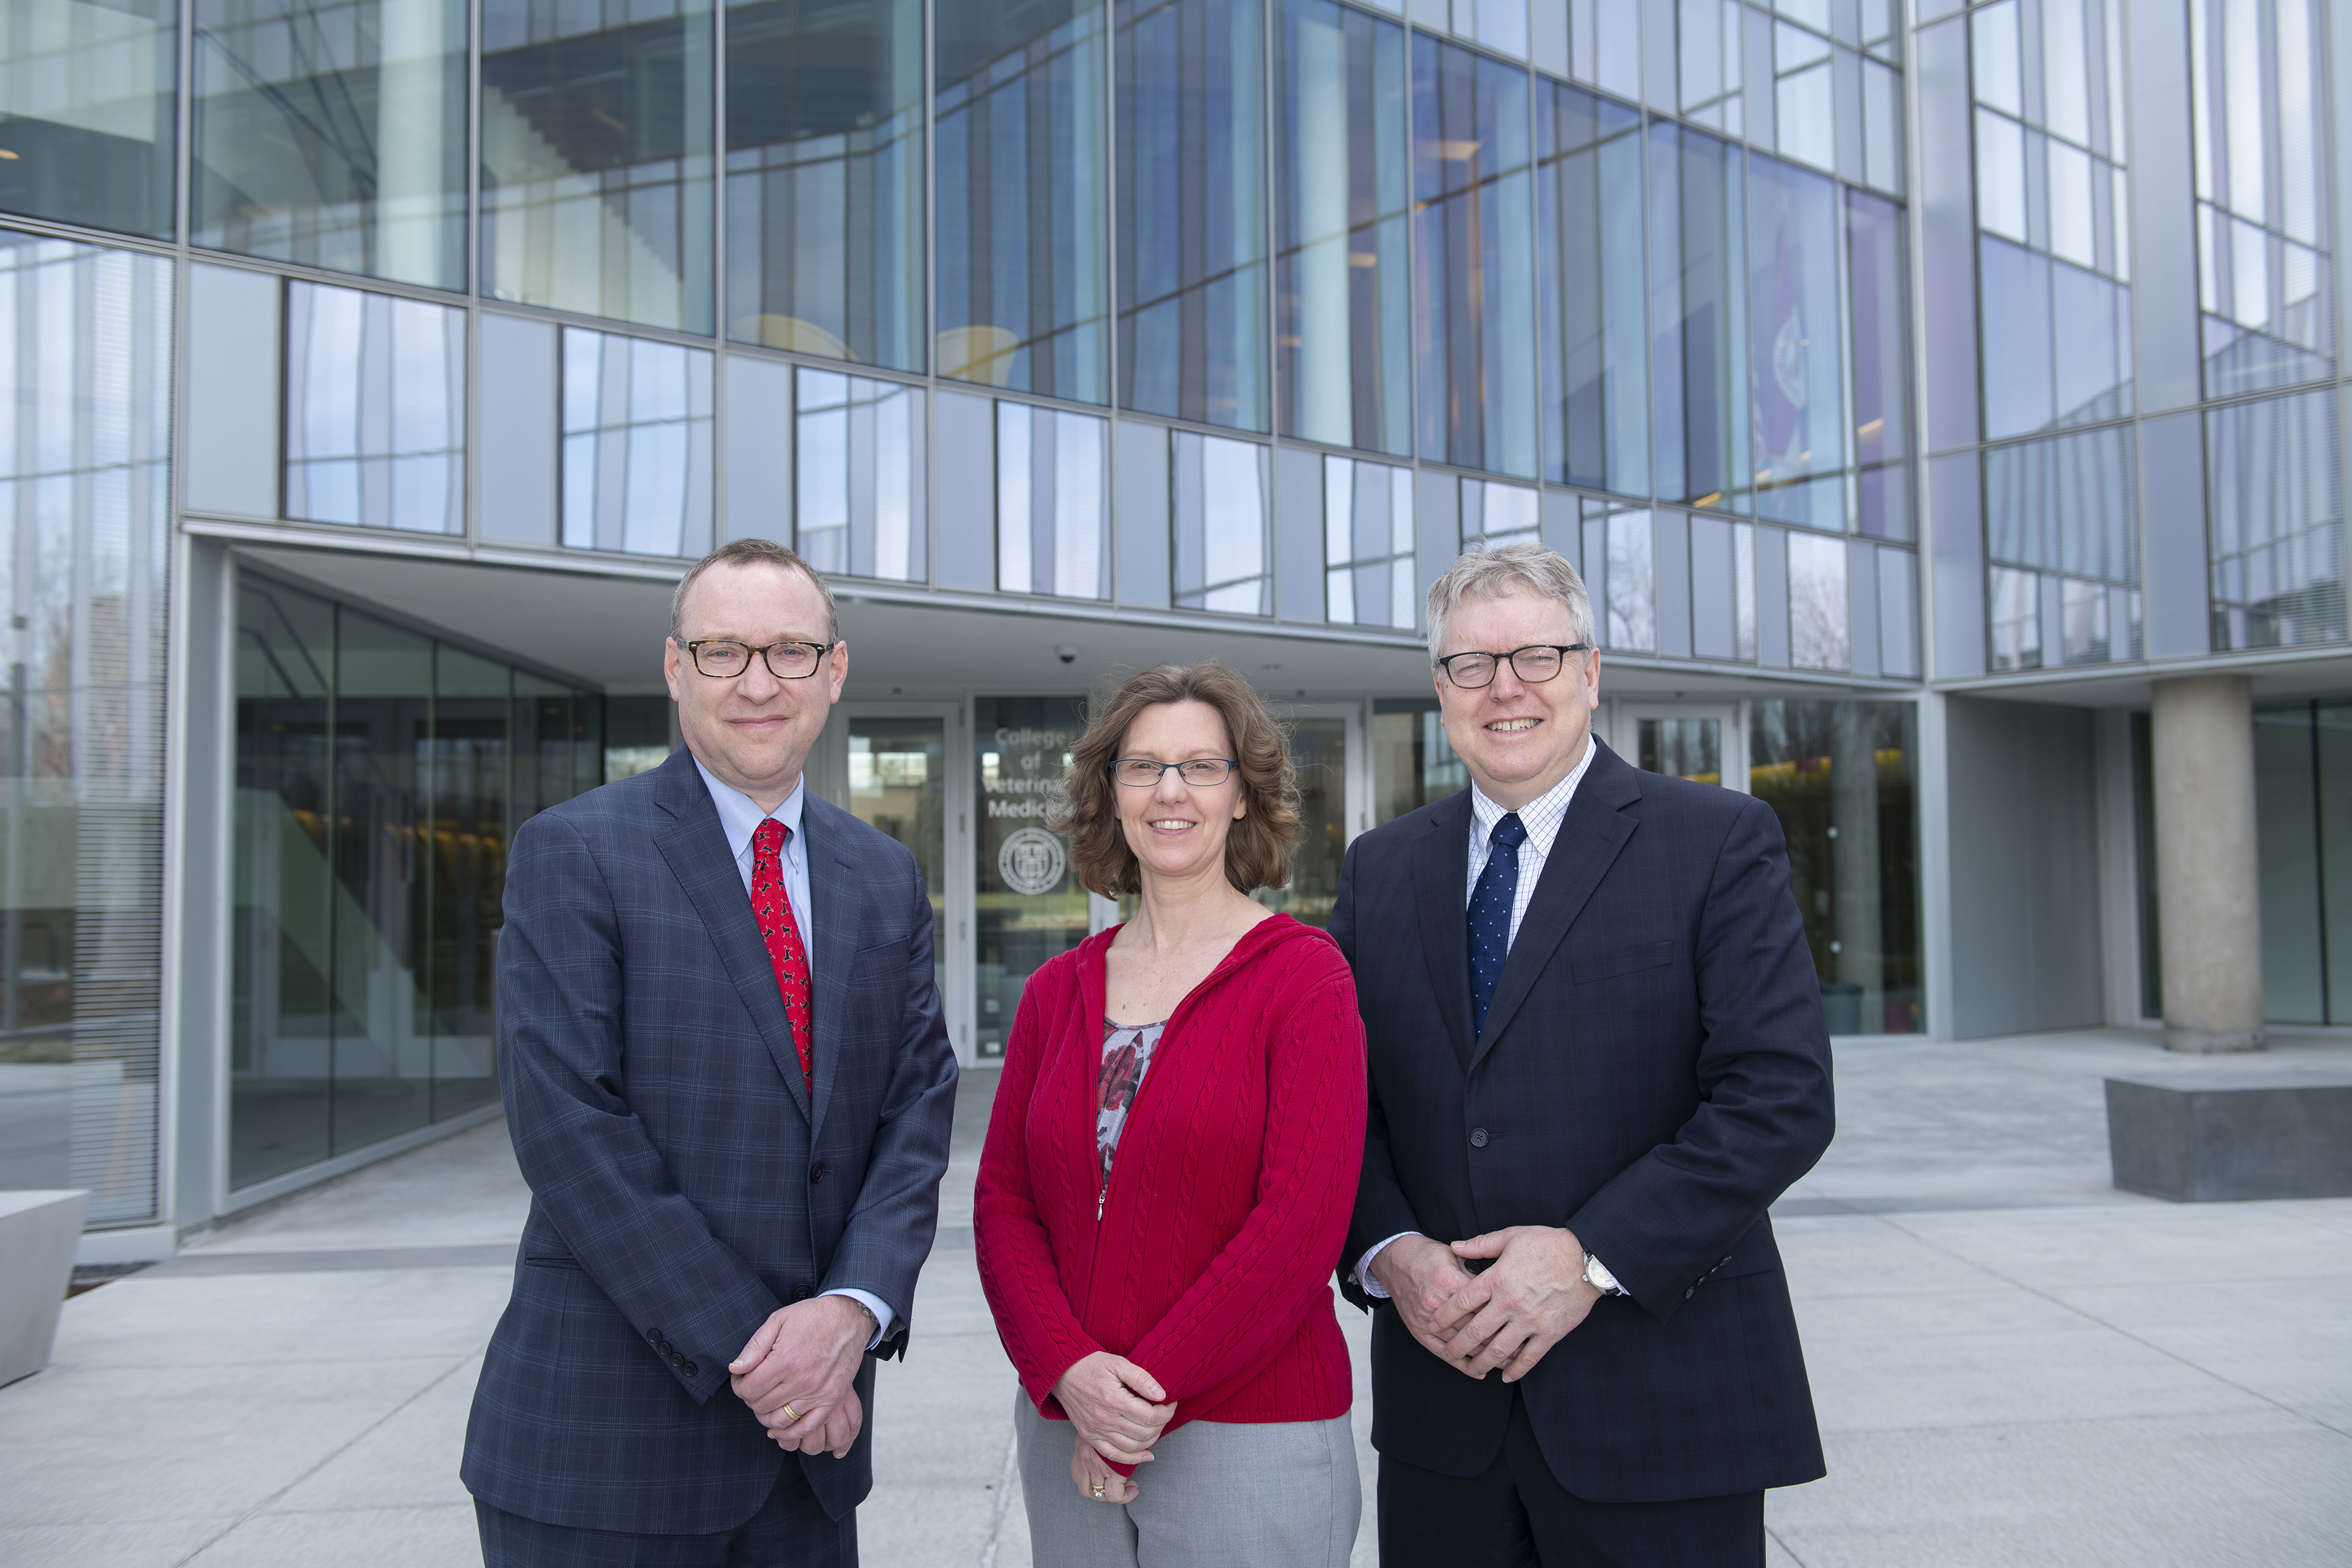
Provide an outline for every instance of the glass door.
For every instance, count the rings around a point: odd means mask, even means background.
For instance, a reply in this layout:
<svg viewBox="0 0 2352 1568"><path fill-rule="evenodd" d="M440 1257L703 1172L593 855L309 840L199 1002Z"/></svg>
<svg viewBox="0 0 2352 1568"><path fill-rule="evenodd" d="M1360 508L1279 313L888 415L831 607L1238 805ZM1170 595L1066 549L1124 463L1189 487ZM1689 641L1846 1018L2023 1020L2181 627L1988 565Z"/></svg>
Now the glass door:
<svg viewBox="0 0 2352 1568"><path fill-rule="evenodd" d="M846 717L847 805L855 816L911 850L923 876L933 913L935 973L952 1037L961 1047L968 1042L969 1027L961 1028L950 994L950 931L949 855L950 710L942 708L929 710L851 709Z"/></svg>
<svg viewBox="0 0 2352 1568"><path fill-rule="evenodd" d="M1261 890L1259 900L1303 922L1321 928L1328 924L1347 844L1368 825L1370 783L1358 775L1368 772L1360 705L1333 706L1294 705L1286 710L1293 726L1291 747L1298 790L1303 837L1292 858L1290 880L1286 889Z"/></svg>
<svg viewBox="0 0 2352 1568"><path fill-rule="evenodd" d="M1647 771L1747 792L1748 786L1747 752L1737 703L1618 703L1611 731L1613 749L1628 763Z"/></svg>

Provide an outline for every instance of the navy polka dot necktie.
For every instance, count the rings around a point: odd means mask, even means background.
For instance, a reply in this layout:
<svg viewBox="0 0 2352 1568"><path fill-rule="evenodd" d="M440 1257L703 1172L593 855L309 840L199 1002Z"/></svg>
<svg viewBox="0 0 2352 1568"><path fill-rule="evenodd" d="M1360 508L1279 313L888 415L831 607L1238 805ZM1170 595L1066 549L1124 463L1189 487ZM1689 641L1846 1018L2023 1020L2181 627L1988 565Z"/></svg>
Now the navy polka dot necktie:
<svg viewBox="0 0 2352 1568"><path fill-rule="evenodd" d="M1517 847L1526 837L1526 828L1515 812L1503 816L1491 833L1488 858L1473 891L1467 912L1467 938L1474 1016L1474 1038L1483 1033L1485 1018L1510 946L1511 921L1518 878Z"/></svg>

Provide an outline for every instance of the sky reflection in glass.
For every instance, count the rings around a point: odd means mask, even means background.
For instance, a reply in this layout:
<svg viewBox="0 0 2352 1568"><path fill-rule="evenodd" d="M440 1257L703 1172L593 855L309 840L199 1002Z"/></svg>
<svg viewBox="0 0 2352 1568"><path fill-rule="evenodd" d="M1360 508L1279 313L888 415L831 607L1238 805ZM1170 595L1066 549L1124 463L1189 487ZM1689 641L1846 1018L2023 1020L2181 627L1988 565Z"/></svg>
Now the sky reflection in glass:
<svg viewBox="0 0 2352 1568"><path fill-rule="evenodd" d="M285 513L290 519L433 532L460 532L464 522L465 318L462 310L417 300L294 281L287 286Z"/></svg>
<svg viewBox="0 0 2352 1568"><path fill-rule="evenodd" d="M820 572L892 580L922 581L927 577L924 395L919 388L803 367L796 372L795 512L798 550Z"/></svg>
<svg viewBox="0 0 2352 1568"><path fill-rule="evenodd" d="M565 546L662 556L699 556L709 548L712 514L712 355L709 351L568 327L562 333L562 538Z"/></svg>

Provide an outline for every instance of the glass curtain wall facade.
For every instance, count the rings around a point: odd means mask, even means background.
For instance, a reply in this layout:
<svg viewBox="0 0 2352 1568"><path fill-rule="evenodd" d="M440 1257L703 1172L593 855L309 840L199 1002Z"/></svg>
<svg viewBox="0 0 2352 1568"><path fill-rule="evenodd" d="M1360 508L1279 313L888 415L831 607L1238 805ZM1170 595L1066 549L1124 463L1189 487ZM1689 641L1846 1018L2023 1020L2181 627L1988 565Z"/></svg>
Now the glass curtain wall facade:
<svg viewBox="0 0 2352 1568"><path fill-rule="evenodd" d="M242 1189L495 1101L493 968L506 852L513 827L529 816L604 781L603 699L249 572L240 578L236 634L236 790L231 947L229 1186Z"/></svg>

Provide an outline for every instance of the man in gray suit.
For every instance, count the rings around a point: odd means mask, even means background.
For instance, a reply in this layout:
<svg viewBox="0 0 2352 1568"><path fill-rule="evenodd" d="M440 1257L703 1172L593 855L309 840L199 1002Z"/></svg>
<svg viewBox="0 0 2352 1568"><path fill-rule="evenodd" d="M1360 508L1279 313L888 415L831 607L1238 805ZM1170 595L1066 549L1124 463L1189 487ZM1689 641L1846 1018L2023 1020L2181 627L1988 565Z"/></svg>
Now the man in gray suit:
<svg viewBox="0 0 2352 1568"><path fill-rule="evenodd" d="M957 1078L936 992L930 908L915 859L904 847L805 791L803 764L842 689L848 661L830 593L804 561L778 544L731 542L688 572L675 597L665 668L687 745L661 767L540 813L516 834L508 870L499 973L500 1077L518 1159L533 1193L511 1300L488 1348L462 1467L488 1564L855 1564L855 1506L869 1491L874 1358L902 1353L917 1276L933 1240Z"/></svg>

